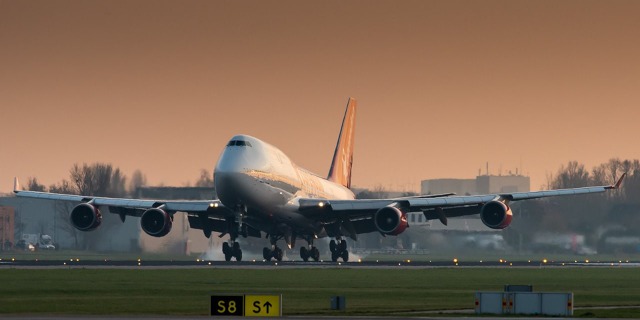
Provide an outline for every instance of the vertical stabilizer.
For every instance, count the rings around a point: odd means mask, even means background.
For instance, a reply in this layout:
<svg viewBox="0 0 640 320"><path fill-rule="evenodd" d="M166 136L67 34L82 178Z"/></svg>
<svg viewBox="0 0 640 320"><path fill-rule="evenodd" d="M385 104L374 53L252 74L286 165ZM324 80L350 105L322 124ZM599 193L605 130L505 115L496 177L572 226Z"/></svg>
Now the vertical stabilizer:
<svg viewBox="0 0 640 320"><path fill-rule="evenodd" d="M356 105L356 100L352 98L349 98L340 133L338 139L332 162L327 179L336 183L338 183L348 188L351 188L351 173L353 158L354 140Z"/></svg>

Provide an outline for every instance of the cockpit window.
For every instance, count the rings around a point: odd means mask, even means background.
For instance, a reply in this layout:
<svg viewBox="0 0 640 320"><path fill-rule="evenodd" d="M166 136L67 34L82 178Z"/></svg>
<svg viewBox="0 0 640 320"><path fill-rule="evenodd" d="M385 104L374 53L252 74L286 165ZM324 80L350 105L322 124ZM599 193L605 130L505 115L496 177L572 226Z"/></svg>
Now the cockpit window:
<svg viewBox="0 0 640 320"><path fill-rule="evenodd" d="M228 144L227 146L245 146L252 147L251 143L249 141L239 140L231 140Z"/></svg>

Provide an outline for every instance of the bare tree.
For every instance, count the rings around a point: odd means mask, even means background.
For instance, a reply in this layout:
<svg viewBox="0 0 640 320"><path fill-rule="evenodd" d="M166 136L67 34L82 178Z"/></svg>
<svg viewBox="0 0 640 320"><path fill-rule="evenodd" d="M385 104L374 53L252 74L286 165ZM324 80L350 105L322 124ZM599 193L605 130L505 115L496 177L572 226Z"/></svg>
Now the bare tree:
<svg viewBox="0 0 640 320"><path fill-rule="evenodd" d="M584 165L579 163L576 161L570 161L566 166L562 165L552 183L552 187L555 189L571 188L576 187L584 187L590 185L590 177L589 172L585 169Z"/></svg>
<svg viewBox="0 0 640 320"><path fill-rule="evenodd" d="M32 191L37 191L42 192L46 191L46 189L45 185L39 183L37 178L35 177L29 177L28 180L27 184L26 189Z"/></svg>
<svg viewBox="0 0 640 320"><path fill-rule="evenodd" d="M132 175L131 180L129 184L129 194L134 196L138 189L139 188L147 185L147 180L146 175L145 175L139 170L135 170Z"/></svg>
<svg viewBox="0 0 640 320"><path fill-rule="evenodd" d="M68 194L78 194L77 190L76 190L68 180L64 180L57 184L53 184L49 186L49 192L53 193Z"/></svg>
<svg viewBox="0 0 640 320"><path fill-rule="evenodd" d="M116 197L126 195L125 187L126 183L126 178L121 172L119 168L114 169L111 164L97 163L90 165L84 164L81 166L75 163L70 172L71 182L79 194L90 196L103 196Z"/></svg>
<svg viewBox="0 0 640 320"><path fill-rule="evenodd" d="M202 169L201 172L200 177L194 186L199 187L210 187L210 188L214 187L214 183L212 174L206 169Z"/></svg>
<svg viewBox="0 0 640 320"><path fill-rule="evenodd" d="M106 196L115 197L123 197L127 195L126 186L126 177L118 167L112 170L110 182L107 191Z"/></svg>

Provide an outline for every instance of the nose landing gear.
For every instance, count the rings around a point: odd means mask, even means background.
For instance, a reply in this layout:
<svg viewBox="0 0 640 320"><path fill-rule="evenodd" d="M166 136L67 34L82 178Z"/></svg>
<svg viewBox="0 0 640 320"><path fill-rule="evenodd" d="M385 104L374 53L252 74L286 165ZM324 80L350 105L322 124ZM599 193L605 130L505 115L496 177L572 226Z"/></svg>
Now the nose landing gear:
<svg viewBox="0 0 640 320"><path fill-rule="evenodd" d="M246 207L238 207L235 214L234 219L228 218L227 221L229 227L230 233L229 231L230 238L229 242L223 243L222 247L222 251L225 257L225 261L231 261L231 258L235 257L236 261L242 261L242 251L239 244L236 240L240 234L241 235L246 238L247 236L247 225L243 223L244 216L246 215Z"/></svg>

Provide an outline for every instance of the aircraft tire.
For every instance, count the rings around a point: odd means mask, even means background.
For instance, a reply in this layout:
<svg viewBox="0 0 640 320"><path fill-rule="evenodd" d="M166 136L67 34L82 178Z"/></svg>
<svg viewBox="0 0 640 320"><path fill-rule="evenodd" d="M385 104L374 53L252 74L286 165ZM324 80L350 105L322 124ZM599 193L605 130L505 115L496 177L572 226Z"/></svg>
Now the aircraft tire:
<svg viewBox="0 0 640 320"><path fill-rule="evenodd" d="M345 240L342 240L339 245L339 250L343 252L347 251L347 244Z"/></svg>
<svg viewBox="0 0 640 320"><path fill-rule="evenodd" d="M345 250L346 251L343 251L341 256L344 262L348 262L349 260L349 252Z"/></svg>
<svg viewBox="0 0 640 320"><path fill-rule="evenodd" d="M272 253L270 249L266 247L264 247L263 250L263 257L266 261L270 261L272 257Z"/></svg>
<svg viewBox="0 0 640 320"><path fill-rule="evenodd" d="M281 248L276 247L274 251L274 258L278 261L282 261L283 257L283 252Z"/></svg>
<svg viewBox="0 0 640 320"><path fill-rule="evenodd" d="M303 261L307 262L309 260L310 254L309 250L307 250L307 248L303 246L300 249L300 255Z"/></svg>
<svg viewBox="0 0 640 320"><path fill-rule="evenodd" d="M333 262L337 262L338 258L339 258L339 254L335 251L334 250L331 254L331 258Z"/></svg>
<svg viewBox="0 0 640 320"><path fill-rule="evenodd" d="M337 247L336 242L335 240L331 240L329 245L330 249L330 250L332 253L336 251Z"/></svg>
<svg viewBox="0 0 640 320"><path fill-rule="evenodd" d="M228 243L229 242L224 242L222 246L222 251L225 256L229 255L230 253L230 247Z"/></svg>
<svg viewBox="0 0 640 320"><path fill-rule="evenodd" d="M317 247L312 247L311 250L310 255L313 260L317 262L318 260L319 262L320 255L319 251Z"/></svg>
<svg viewBox="0 0 640 320"><path fill-rule="evenodd" d="M236 261L242 261L242 251L238 246L238 249L236 250L234 250L234 255L236 259Z"/></svg>

